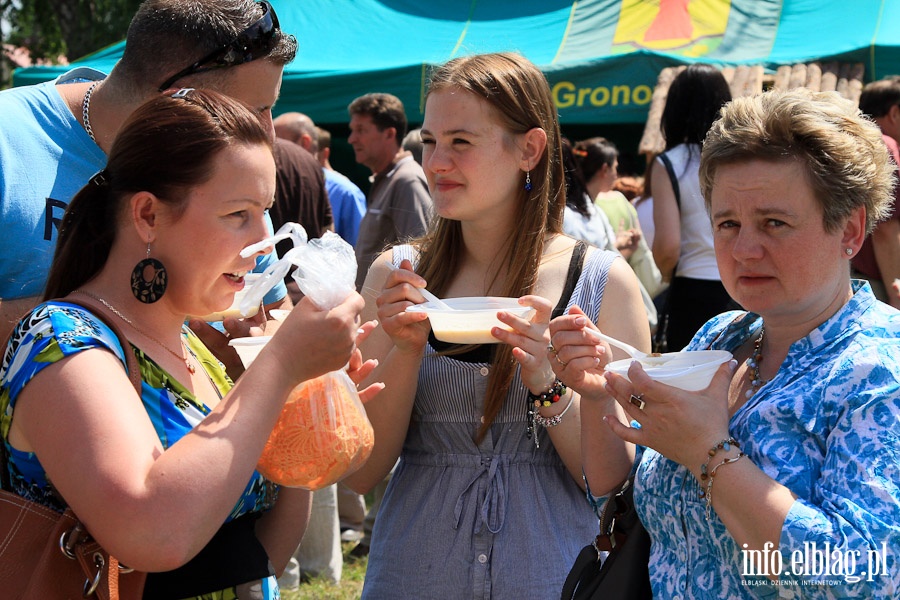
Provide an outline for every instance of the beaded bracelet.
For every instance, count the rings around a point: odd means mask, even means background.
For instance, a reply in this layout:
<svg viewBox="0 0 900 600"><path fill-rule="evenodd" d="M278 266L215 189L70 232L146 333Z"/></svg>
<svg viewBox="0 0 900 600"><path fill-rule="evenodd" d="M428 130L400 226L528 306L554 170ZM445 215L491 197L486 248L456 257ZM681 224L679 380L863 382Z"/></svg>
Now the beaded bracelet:
<svg viewBox="0 0 900 600"><path fill-rule="evenodd" d="M565 408L559 413L550 417L544 417L535 411L533 415L533 419L535 424L546 428L558 426L564 416L572 406L575 394L571 394L569 401Z"/></svg>
<svg viewBox="0 0 900 600"><path fill-rule="evenodd" d="M740 449L740 445L732 436L726 439L719 442L708 451L708 457L705 463L701 467L701 472L700 476L701 482L705 481L709 478L708 470L711 459L721 450L728 451L730 450L732 445ZM699 496L702 500L706 495L701 486L701 490Z"/></svg>
<svg viewBox="0 0 900 600"><path fill-rule="evenodd" d="M733 457L727 458L715 466L710 472L705 494L704 494L706 501L705 512L706 520L709 521L711 516L712 494L712 490L716 471L722 466L736 462L747 455L740 451L739 454Z"/></svg>
<svg viewBox="0 0 900 600"><path fill-rule="evenodd" d="M556 378L547 391L537 395L528 391L528 399L533 403L535 407L548 407L559 401L562 396L566 393L567 388L563 382Z"/></svg>
<svg viewBox="0 0 900 600"><path fill-rule="evenodd" d="M534 434L535 425L540 424L539 419L544 419L537 414L538 409L543 406L550 406L554 403L559 401L562 396L566 393L567 388L559 379L555 379L547 391L537 395L528 391L528 397L526 421L526 439L534 439L535 447L539 449L539 443L538 436Z"/></svg>

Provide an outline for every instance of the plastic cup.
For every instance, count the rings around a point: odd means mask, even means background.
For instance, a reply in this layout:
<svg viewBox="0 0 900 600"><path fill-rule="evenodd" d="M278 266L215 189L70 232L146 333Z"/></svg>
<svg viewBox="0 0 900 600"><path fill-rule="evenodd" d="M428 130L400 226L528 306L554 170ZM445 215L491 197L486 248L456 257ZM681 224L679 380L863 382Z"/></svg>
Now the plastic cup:
<svg viewBox="0 0 900 600"><path fill-rule="evenodd" d="M503 310L525 319L530 319L536 311L531 307L520 305L517 298L489 297L461 297L444 299L451 309L442 309L429 302L407 308L406 312L423 312L427 314L436 339L449 343L470 344L500 343L491 334L491 328L498 327L507 330L512 329L497 319L497 312Z"/></svg>
<svg viewBox="0 0 900 600"><path fill-rule="evenodd" d="M245 368L248 368L268 341L271 340L272 336L258 336L254 337L233 338L229 341L229 345L235 348Z"/></svg>
<svg viewBox="0 0 900 600"><path fill-rule="evenodd" d="M262 275L257 273L249 273L244 276L244 287L239 291L235 293L231 306L224 310L215 312L198 318L209 322L222 321L226 318L248 318L256 315L259 310L259 305L251 307L246 314L241 313L240 306L242 300L252 286Z"/></svg>
<svg viewBox="0 0 900 600"><path fill-rule="evenodd" d="M644 370L653 380L688 391L698 391L707 387L721 364L732 359L731 352L720 350L701 350L669 353L665 353L661 356L671 359L665 363L657 366L642 364ZM630 366L635 359L629 358L609 363L604 369L630 380L627 373Z"/></svg>

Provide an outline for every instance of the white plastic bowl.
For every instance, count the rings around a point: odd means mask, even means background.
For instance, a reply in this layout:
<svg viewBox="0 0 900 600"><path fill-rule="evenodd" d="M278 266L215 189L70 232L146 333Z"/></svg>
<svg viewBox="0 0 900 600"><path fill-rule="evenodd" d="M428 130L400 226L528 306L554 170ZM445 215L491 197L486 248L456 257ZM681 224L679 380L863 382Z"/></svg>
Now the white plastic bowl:
<svg viewBox="0 0 900 600"><path fill-rule="evenodd" d="M656 366L641 364L644 370L653 380L688 391L697 391L706 388L710 383L719 366L733 357L729 351L717 350L701 350L667 353L663 354L662 358L670 358L664 364ZM605 369L628 379L628 369L635 359L629 358L609 363Z"/></svg>
<svg viewBox="0 0 900 600"><path fill-rule="evenodd" d="M277 309L268 310L268 314L275 320L280 322L287 318L287 317L290 312L289 310Z"/></svg>
<svg viewBox="0 0 900 600"><path fill-rule="evenodd" d="M253 337L234 338L229 341L229 345L235 348L245 368L249 367L267 342L271 340L272 336L257 336Z"/></svg>
<svg viewBox="0 0 900 600"><path fill-rule="evenodd" d="M491 328L497 327L507 330L512 329L497 319L497 312L503 310L527 320L531 318L535 311L532 307L520 305L517 298L489 297L461 297L457 298L444 299L445 303L452 307L452 310L442 309L429 302L409 307L406 312L423 312L428 315L435 337L439 340L450 343L468 344L500 343L491 334Z"/></svg>

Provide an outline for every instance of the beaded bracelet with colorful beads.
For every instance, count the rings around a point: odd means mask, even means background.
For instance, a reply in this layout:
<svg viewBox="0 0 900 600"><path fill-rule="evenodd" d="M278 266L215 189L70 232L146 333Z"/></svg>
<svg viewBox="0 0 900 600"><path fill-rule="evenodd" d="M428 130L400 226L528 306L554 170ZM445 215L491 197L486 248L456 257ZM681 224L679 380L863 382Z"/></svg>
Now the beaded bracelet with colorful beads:
<svg viewBox="0 0 900 600"><path fill-rule="evenodd" d="M538 395L528 392L529 401L536 407L548 407L560 400L563 395L565 395L567 388L564 383L557 378L551 385L548 390Z"/></svg>

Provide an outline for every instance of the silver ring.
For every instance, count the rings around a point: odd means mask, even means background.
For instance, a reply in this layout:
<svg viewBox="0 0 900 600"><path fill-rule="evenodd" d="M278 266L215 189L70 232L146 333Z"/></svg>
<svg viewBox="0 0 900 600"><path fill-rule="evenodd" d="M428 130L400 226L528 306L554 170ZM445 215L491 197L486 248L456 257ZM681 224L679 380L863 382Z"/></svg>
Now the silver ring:
<svg viewBox="0 0 900 600"><path fill-rule="evenodd" d="M547 349L548 354L549 353L557 356L558 350L553 346L552 341L549 341L546 349Z"/></svg>
<svg viewBox="0 0 900 600"><path fill-rule="evenodd" d="M635 406L636 406L638 410L644 410L646 403L643 399L643 394L636 395L632 394L630 397L629 402Z"/></svg>

